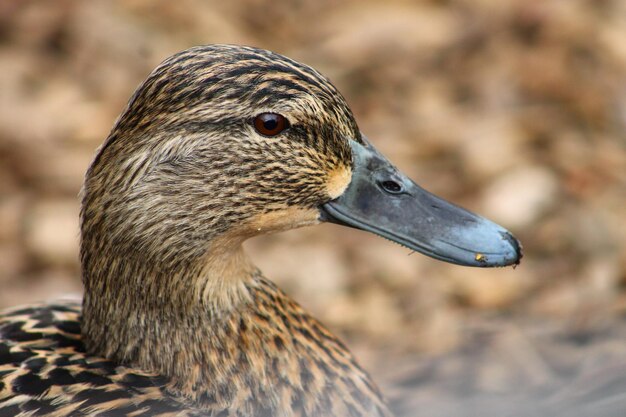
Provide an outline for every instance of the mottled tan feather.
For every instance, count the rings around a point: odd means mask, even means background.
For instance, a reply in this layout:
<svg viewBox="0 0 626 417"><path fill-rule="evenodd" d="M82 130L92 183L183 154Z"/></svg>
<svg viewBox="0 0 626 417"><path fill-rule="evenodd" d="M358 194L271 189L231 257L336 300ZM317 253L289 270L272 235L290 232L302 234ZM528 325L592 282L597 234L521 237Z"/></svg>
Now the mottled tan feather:
<svg viewBox="0 0 626 417"><path fill-rule="evenodd" d="M154 70L133 95L87 172L81 196L81 263L85 290L82 308L75 303L48 304L10 311L0 317L0 414L96 415L249 416L390 416L378 389L340 340L261 274L243 252L241 243L251 236L319 223L319 206L340 195L350 182L352 159L349 140L361 141L359 130L343 97L327 79L311 68L271 52L246 47L217 45L193 48L170 57ZM251 120L262 112L281 113L289 122L289 128L275 138L257 134Z"/></svg>

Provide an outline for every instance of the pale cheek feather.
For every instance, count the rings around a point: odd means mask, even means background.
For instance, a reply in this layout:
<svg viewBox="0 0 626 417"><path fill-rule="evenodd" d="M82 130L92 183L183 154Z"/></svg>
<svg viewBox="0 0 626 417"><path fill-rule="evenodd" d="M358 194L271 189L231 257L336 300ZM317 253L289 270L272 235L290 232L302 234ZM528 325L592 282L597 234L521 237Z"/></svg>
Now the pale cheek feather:
<svg viewBox="0 0 626 417"><path fill-rule="evenodd" d="M253 235L284 231L296 228L317 224L319 223L319 213L317 209L291 206L284 209L260 214L254 216L246 223Z"/></svg>
<svg viewBox="0 0 626 417"><path fill-rule="evenodd" d="M327 186L327 192L331 199L334 199L340 196L345 191L349 184L351 180L352 173L351 168L342 166L329 173L328 177Z"/></svg>

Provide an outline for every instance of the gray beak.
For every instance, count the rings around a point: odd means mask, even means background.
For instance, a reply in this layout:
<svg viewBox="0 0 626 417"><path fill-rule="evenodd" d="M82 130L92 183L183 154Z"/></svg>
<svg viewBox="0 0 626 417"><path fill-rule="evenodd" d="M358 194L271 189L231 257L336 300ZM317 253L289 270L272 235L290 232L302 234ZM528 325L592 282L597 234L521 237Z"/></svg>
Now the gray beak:
<svg viewBox="0 0 626 417"><path fill-rule="evenodd" d="M403 174L370 144L364 139L365 145L351 140L353 163L352 179L346 191L339 197L321 206L321 220L327 221L371 232L439 260L461 265L483 267L505 266L519 263L522 256L521 246L518 240L507 230L484 218L448 202L426 191Z"/></svg>

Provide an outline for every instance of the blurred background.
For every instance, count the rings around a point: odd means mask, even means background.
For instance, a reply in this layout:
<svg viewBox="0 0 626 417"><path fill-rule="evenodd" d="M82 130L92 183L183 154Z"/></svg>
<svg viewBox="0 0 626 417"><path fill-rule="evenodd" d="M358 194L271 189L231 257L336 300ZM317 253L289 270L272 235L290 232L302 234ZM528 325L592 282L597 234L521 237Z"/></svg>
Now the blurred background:
<svg viewBox="0 0 626 417"><path fill-rule="evenodd" d="M524 245L526 255L518 268L483 270L443 264L366 233L326 225L251 240L246 246L261 269L343 338L385 391L397 413L405 416L512 415L624 416L626 403L626 3L620 0L506 0L357 1L303 0L289 2L243 1L96 1L60 0L52 1L0 1L0 308L81 292L78 258L78 194L85 169L135 88L160 61L179 50L206 43L240 43L270 49L313 66L331 79L351 105L361 129L380 150L425 188L494 220L514 232Z"/></svg>

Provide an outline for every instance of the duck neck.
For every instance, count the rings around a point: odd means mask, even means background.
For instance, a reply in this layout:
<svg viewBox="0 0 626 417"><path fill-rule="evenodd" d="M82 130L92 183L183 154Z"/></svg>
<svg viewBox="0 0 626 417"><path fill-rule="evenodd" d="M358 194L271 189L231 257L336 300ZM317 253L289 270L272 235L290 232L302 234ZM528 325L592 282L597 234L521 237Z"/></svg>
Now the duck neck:
<svg viewBox="0 0 626 417"><path fill-rule="evenodd" d="M173 271L146 266L130 259L110 256L91 258L83 252L85 288L82 329L84 343L89 354L104 357L122 365L167 377L166 392L194 408L210 411L210 415L232 414L229 410L250 410L246 415L292 415L327 416L360 416L389 415L379 391L340 341L272 283L264 279L248 260L239 244L233 245L223 242L203 262Z"/></svg>
<svg viewBox="0 0 626 417"><path fill-rule="evenodd" d="M212 243L207 255L197 262L178 263L175 268L150 265L130 256L86 256L83 252L83 271L85 288L82 329L84 344L90 354L104 357L118 363L169 377L184 391L186 386L192 386L198 377L199 367L206 366L206 340L211 338L211 332L217 327L225 326L250 304L250 283L255 280L256 271L244 252L240 242L217 240Z"/></svg>

